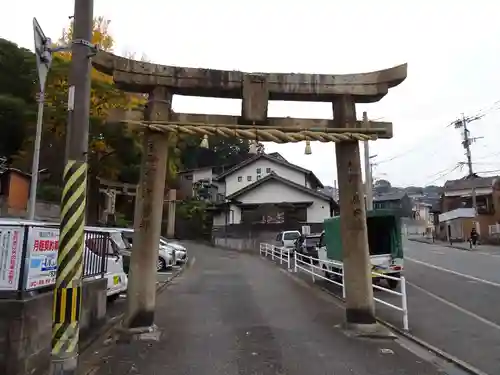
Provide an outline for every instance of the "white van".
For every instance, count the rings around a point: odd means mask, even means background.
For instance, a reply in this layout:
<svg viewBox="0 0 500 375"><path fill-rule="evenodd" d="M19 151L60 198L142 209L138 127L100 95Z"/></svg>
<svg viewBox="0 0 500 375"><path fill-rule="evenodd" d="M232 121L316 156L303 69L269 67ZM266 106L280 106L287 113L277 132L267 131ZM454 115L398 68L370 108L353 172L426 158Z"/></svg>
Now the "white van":
<svg viewBox="0 0 500 375"><path fill-rule="evenodd" d="M301 236L301 233L297 230L294 230L290 231L283 231L277 234L276 238L277 246L288 248L293 248L295 245L296 240Z"/></svg>
<svg viewBox="0 0 500 375"><path fill-rule="evenodd" d="M106 253L107 264L107 268L105 276L107 279L107 296L111 299L116 299L121 293L126 292L128 285L128 278L124 270L122 252L128 248L124 241L121 231L114 228L93 227L85 226L85 246L84 261L87 273L93 273L94 269L90 269L96 265L100 267L100 255L103 248ZM98 236L101 232L103 236Z"/></svg>

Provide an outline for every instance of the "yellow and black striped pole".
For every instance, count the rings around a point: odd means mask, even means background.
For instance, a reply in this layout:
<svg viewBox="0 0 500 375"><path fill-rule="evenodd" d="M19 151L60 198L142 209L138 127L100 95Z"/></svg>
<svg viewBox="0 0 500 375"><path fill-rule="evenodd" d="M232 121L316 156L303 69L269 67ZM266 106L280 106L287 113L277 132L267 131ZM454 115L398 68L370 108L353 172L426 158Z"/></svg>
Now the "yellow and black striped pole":
<svg viewBox="0 0 500 375"><path fill-rule="evenodd" d="M56 286L54 293L51 370L51 375L75 375L77 371L80 312L82 308L82 288L85 214L86 202L87 168L91 71L90 59L93 22L93 0L75 0L71 66L69 80L67 140L66 145L66 162L63 178L63 191L61 199L61 217Z"/></svg>
<svg viewBox="0 0 500 375"><path fill-rule="evenodd" d="M82 303L82 284L83 262L84 230L85 220L87 163L69 160L66 166L63 179L64 185L62 196L61 225L58 258L58 270L54 295L53 318L52 347L52 355L54 366L58 361L60 366L66 365L76 368L76 361L78 350L80 312Z"/></svg>

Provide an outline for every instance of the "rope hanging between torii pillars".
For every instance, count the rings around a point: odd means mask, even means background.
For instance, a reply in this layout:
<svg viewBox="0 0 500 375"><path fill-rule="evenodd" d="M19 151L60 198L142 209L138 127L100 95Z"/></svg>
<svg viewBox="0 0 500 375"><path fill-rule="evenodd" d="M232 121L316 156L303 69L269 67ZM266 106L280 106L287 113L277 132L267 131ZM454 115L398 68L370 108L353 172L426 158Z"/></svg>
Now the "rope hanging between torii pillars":
<svg viewBox="0 0 500 375"><path fill-rule="evenodd" d="M383 128L315 128L303 129L294 127L277 129L272 127L262 126L226 125L220 125L176 124L126 120L121 121L128 124L147 128L153 131L183 135L211 136L216 135L227 137L235 137L257 141L272 142L281 144L308 141L331 142L376 140L380 134L384 134L387 130Z"/></svg>

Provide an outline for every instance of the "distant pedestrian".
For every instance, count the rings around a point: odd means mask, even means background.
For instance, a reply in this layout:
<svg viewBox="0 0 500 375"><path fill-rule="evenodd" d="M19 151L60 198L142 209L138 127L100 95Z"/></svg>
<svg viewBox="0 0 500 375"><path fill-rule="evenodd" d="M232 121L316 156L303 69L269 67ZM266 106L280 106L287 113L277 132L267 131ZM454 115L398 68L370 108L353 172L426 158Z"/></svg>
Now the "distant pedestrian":
<svg viewBox="0 0 500 375"><path fill-rule="evenodd" d="M477 246L478 238L479 236L477 232L475 227L473 227L470 234L470 239L471 249L474 245L475 248Z"/></svg>

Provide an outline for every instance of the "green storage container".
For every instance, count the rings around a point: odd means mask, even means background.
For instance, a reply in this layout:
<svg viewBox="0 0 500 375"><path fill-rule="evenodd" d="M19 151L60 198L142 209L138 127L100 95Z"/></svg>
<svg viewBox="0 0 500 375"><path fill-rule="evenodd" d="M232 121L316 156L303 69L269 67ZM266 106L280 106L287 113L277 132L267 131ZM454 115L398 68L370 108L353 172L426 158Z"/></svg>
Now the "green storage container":
<svg viewBox="0 0 500 375"><path fill-rule="evenodd" d="M403 259L403 251L401 235L401 218L392 210L384 210L379 210L367 211L367 218L368 238L370 255L374 255L391 254L393 259ZM324 224L325 236L325 242L327 249L327 255L329 259L342 262L342 247L340 221L340 216L336 217L325 219Z"/></svg>

